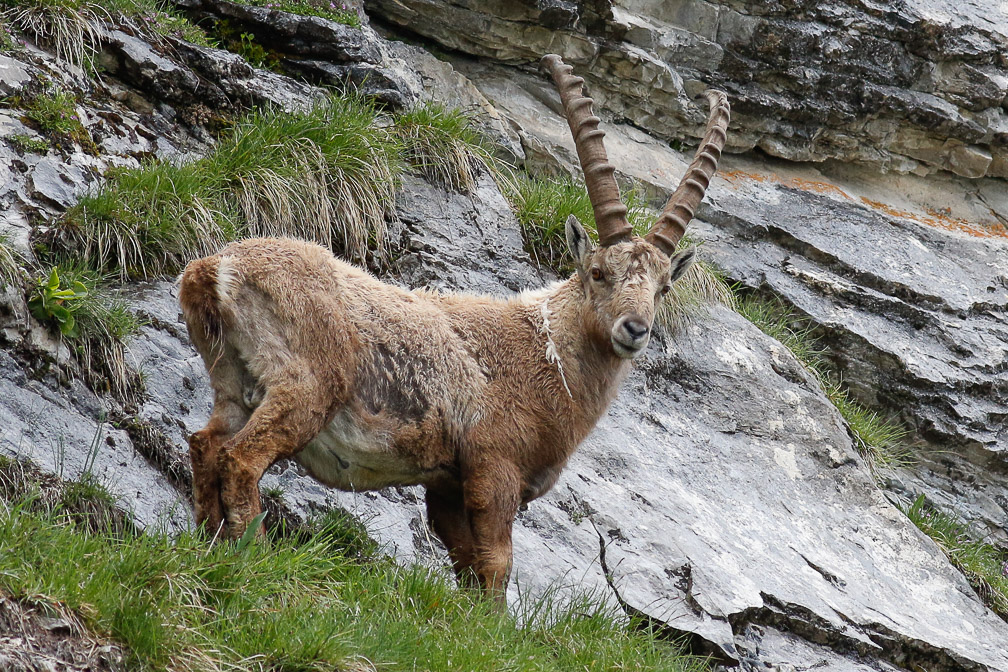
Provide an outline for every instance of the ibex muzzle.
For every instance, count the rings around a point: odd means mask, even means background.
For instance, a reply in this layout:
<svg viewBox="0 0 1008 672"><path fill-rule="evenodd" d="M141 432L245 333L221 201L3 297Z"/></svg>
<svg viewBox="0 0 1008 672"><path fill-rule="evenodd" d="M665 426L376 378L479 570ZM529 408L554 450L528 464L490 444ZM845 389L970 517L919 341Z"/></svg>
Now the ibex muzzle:
<svg viewBox="0 0 1008 672"><path fill-rule="evenodd" d="M429 522L446 546L459 579L503 600L511 565L511 530L517 508L550 490L571 454L605 411L634 358L644 352L661 298L693 261L693 251L674 251L716 167L729 119L724 93L707 93L712 106L705 137L689 170L652 230L643 238L633 236L588 98L558 56L542 59L559 87L595 213L600 245L595 247L576 218L567 220L566 236L578 270L569 280L507 299L404 290L381 282L316 245L284 239L256 239L233 243L215 255L191 262L181 278L180 301L191 337L209 372L215 403L207 426L189 437L197 524L238 538L261 509L258 483L265 469L281 458L292 457L322 483L349 490L377 489L392 484L424 484Z"/></svg>

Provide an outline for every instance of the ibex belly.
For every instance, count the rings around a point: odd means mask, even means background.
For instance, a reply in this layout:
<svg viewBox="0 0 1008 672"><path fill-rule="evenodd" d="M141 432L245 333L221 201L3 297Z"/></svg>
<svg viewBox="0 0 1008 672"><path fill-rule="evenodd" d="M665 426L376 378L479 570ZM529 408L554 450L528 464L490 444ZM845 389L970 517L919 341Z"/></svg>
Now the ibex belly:
<svg viewBox="0 0 1008 672"><path fill-rule="evenodd" d="M350 412L346 408L337 414L331 423L293 458L307 469L314 478L327 485L341 489L358 491L378 489L392 485L407 485L422 483L428 474L410 459L396 453L388 437L361 427Z"/></svg>

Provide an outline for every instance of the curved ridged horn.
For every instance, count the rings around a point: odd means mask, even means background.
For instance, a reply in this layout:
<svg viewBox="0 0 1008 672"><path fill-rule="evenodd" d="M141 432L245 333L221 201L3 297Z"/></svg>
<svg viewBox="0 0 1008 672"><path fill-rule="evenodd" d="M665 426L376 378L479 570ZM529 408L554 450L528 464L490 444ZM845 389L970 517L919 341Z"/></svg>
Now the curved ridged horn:
<svg viewBox="0 0 1008 672"><path fill-rule="evenodd" d="M539 66L550 73L559 91L566 117L568 121L584 176L587 190L594 212L600 245L608 246L627 238L631 233L631 227L627 219L627 207L622 203L618 186L614 176L614 168L608 161L603 142L604 132L598 128L600 119L592 114L593 99L582 95L583 78L571 74L572 67L563 63L559 55L549 54L541 59Z"/></svg>
<svg viewBox="0 0 1008 672"><path fill-rule="evenodd" d="M730 116L730 107L725 92L711 89L705 92L710 108L706 129L700 145L682 180L670 198L661 214L645 239L670 256L674 254L677 246L702 199L711 179L715 173L725 142Z"/></svg>

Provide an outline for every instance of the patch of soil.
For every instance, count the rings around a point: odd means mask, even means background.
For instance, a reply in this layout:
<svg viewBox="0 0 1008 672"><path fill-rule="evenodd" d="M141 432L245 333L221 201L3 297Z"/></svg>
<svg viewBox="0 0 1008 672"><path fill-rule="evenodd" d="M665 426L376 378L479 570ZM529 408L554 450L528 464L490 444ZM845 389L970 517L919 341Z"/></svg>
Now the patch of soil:
<svg viewBox="0 0 1008 672"><path fill-rule="evenodd" d="M69 671L116 672L127 669L121 647L98 637L86 629L76 616L53 605L45 603L32 604L0 594L0 672L58 672Z"/></svg>

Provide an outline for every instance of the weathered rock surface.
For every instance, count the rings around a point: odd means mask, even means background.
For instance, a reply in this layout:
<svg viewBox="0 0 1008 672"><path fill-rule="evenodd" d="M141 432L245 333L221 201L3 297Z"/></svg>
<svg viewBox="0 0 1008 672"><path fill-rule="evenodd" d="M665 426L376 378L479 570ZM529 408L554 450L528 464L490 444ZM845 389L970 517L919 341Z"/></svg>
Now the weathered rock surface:
<svg viewBox="0 0 1008 672"><path fill-rule="evenodd" d="M385 66L382 51L382 41L369 26L353 27L316 16L303 16L265 7L251 6L228 1L185 0L176 3L198 17L227 22L231 29L243 34L252 35L257 42L279 55L283 68L313 83L335 87L340 90L357 90L392 108L408 107L416 101L410 88L396 73Z"/></svg>
<svg viewBox="0 0 1008 672"><path fill-rule="evenodd" d="M659 0L624 0L559 3L410 0L370 0L365 4L372 15L462 53L514 64L533 64L548 51L562 54L587 79L593 96L616 117L625 118L661 139L680 141L696 136L703 116L690 100L711 84L727 89L733 104L733 132L728 143L736 152L757 147L771 155L799 161L846 160L869 161L897 171L945 169L966 177L1008 176L1008 59L1008 9L996 3L917 0L883 6L847 0L788 3L692 0L670 3Z"/></svg>

